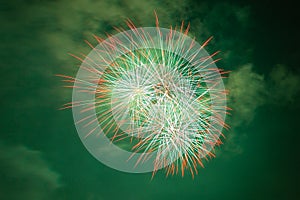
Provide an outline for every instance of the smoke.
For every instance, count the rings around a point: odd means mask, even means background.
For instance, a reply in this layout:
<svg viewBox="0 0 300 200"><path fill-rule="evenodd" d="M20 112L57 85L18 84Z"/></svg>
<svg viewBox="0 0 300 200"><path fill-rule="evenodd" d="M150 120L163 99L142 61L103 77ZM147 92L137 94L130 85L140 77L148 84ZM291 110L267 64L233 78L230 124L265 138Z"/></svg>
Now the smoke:
<svg viewBox="0 0 300 200"><path fill-rule="evenodd" d="M44 159L41 152L32 150L24 146L16 146L6 145L0 142L0 174L1 178L0 185L0 199L12 199L10 200L19 199L46 199L54 199L56 190L62 186L59 180L59 174L50 169L49 165Z"/></svg>
<svg viewBox="0 0 300 200"><path fill-rule="evenodd" d="M281 106L279 105L284 105L288 104L295 103L296 99L299 94L300 90L300 78L298 74L294 73L291 71L289 69L286 65L279 64L274 67L270 73L270 88L269 97L270 103L272 103Z"/></svg>

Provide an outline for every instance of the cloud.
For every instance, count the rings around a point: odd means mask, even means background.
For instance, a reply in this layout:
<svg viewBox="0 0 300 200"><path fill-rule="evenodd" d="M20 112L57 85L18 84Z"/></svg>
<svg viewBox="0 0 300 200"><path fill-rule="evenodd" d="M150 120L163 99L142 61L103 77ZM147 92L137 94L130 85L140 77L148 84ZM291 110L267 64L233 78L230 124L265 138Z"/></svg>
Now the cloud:
<svg viewBox="0 0 300 200"><path fill-rule="evenodd" d="M252 64L247 64L242 66L238 69L231 72L226 83L226 87L229 91L228 100L228 106L233 109L231 112L231 116L228 117L228 124L232 127L228 134L225 146L225 151L238 154L242 152L241 142L246 138L248 134L244 128L248 126L253 120L259 107L266 105L275 106L284 106L289 105L295 102L297 97L299 97L300 87L300 77L297 73L293 73L287 66L278 64L274 66L270 73L265 76L256 73Z"/></svg>
<svg viewBox="0 0 300 200"><path fill-rule="evenodd" d="M56 189L60 188L61 184L59 180L59 174L50 169L47 162L43 158L42 153L38 151L31 150L24 146L12 146L0 143L0 175L1 179L0 184L0 199L8 199L12 200L17 199L41 199L45 200L54 198Z"/></svg>
<svg viewBox="0 0 300 200"><path fill-rule="evenodd" d="M253 64L247 64L242 66L237 70L231 72L228 78L227 84L226 86L230 93L228 97L229 106L233 108L233 123L232 121L233 126L237 126L243 124L247 124L252 121L253 117L254 117L256 108L266 103L266 84L263 75L258 74L253 71Z"/></svg>
<svg viewBox="0 0 300 200"><path fill-rule="evenodd" d="M228 101L228 106L233 109L231 112L231 116L229 116L228 123L231 127L231 129L228 134L225 146L225 151L232 153L242 153L242 148L239 143L247 136L245 132L238 131L239 128L245 126L249 125L252 121L255 115L257 108L265 104L267 99L266 88L267 87L264 78L264 76L254 72L252 64L247 64L242 66L238 69L230 73L225 87L229 90Z"/></svg>
<svg viewBox="0 0 300 200"><path fill-rule="evenodd" d="M288 67L284 65L278 64L272 70L269 77L270 77L270 86L269 99L271 103L279 105L285 105L290 103L294 103L296 98L300 91L300 78L298 74L294 73L288 69Z"/></svg>
<svg viewBox="0 0 300 200"><path fill-rule="evenodd" d="M112 34L116 33L113 27L125 26L126 30L125 19L132 19L137 26L155 26L155 21L154 10L158 13L160 19L160 23L166 26L174 25L174 20L180 23L181 19L179 19L184 8L187 7L187 2L182 0L151 1L129 0L115 0L89 1L75 0L71 3L68 0L56 1L37 3L31 5L22 11L27 18L26 23L36 24L43 23L48 25L41 27L37 31L36 37L42 39L48 47L47 48L54 57L62 62L67 63L75 60L66 54L69 52L76 53L87 53L91 50L83 41L88 40L95 44L97 42L92 38L93 34L106 38L106 33ZM36 13L33 15L30 13Z"/></svg>
<svg viewBox="0 0 300 200"><path fill-rule="evenodd" d="M219 3L213 4L205 2L200 2L194 3L183 0L167 0L163 1L157 0L151 1L129 0L109 0L95 1L89 0L85 1L79 0L75 0L71 3L66 0L57 1L37 2L28 5L20 11L26 20L22 20L13 23L23 27L34 27L31 31L37 41L41 41L52 56L59 61L65 64L74 64L74 58L68 55L69 52L76 54L82 53L87 54L91 49L84 42L84 40L89 40L96 46L96 42L92 37L93 34L106 38L106 33L115 34L114 26L118 27L122 26L127 29L124 21L129 18L138 26L155 26L155 21L154 10L157 12L161 27L180 26L182 19L187 23L191 21L191 36L196 36L196 40L201 43L211 36L215 36L216 40L211 43L217 42L217 48L223 51L229 63L247 59L250 52L249 47L244 36L248 32L250 19L250 8L246 6L239 6L226 3ZM236 54L237 51L243 51L245 54Z"/></svg>

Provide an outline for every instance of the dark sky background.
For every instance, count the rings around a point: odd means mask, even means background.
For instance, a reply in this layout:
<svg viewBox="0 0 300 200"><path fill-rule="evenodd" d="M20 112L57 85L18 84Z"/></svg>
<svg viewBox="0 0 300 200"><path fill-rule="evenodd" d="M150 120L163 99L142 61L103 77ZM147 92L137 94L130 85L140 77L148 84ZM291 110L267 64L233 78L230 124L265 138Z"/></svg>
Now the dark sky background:
<svg viewBox="0 0 300 200"><path fill-rule="evenodd" d="M174 199L294 199L299 198L299 135L300 109L299 24L299 12L297 4L290 1L275 2L270 0L256 1L168 0L164 1L120 0L73 0L38 0L18 1L0 2L1 42L0 48L1 106L0 159L0 199L80 199L95 200L118 199L143 199L147 200ZM228 97L228 104L233 110L226 121L232 128L225 132L226 138L223 145L217 149L215 158L205 163L205 168L199 170L199 174L193 179L189 176L176 176L165 178L165 171L160 171L151 181L151 174L129 174L110 169L92 157L83 146L78 136L73 122L71 110L58 111L62 104L71 101L71 91L62 87L62 82L55 74L75 75L81 63L67 54L89 53L90 49L84 42L85 38L95 44L91 34L103 36L107 33L116 33L112 26L126 27L124 20L129 18L138 26L155 26L154 9L158 13L161 28L180 25L182 20L191 24L190 36L195 36L198 42L202 44L210 35L215 37L206 49L211 53L221 49L219 68L232 71L225 81L226 86L230 93Z"/></svg>

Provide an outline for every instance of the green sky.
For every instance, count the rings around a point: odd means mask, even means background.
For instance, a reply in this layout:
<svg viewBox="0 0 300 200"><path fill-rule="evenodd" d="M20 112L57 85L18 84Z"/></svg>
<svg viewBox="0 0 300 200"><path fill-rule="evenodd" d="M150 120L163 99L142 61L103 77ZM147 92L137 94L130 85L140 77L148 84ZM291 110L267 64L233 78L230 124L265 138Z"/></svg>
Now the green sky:
<svg viewBox="0 0 300 200"><path fill-rule="evenodd" d="M299 132L297 126L299 122L300 101L299 34L297 30L297 6L291 2L277 3L266 0L255 3L251 1L151 0L32 0L28 1L16 0L0 4L1 40L0 50L1 90L0 175L0 199L80 199L95 200L118 199L143 199L147 200L174 199L295 199L299 192L299 158L298 151ZM161 27L179 26L182 20L191 24L190 35L201 43L211 36L215 37L207 48L209 54L220 49L218 67L232 71L225 81L226 88L231 91L228 97L228 104L233 110L226 121L232 128L225 132L226 138L223 145L217 149L215 158L205 163L205 168L199 170L199 174L194 180L189 176L177 176L165 178L164 171L159 172L151 182L151 174L127 174L107 167L92 157L83 146L77 134L73 121L71 110L58 111L62 104L71 101L71 91L61 87L62 83L55 74L75 75L81 63L67 54L87 54L90 50L83 40L88 40L96 44L92 38L93 34L104 37L106 33L116 34L113 26L126 28L125 20L129 18L138 26L155 26L154 9L158 13Z"/></svg>

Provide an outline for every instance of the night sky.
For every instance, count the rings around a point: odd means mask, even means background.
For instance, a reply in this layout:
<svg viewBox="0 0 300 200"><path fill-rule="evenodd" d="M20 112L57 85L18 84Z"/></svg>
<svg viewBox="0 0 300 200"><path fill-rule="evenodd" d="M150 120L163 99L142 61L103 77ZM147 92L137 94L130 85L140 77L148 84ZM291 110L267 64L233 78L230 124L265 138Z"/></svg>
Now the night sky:
<svg viewBox="0 0 300 200"><path fill-rule="evenodd" d="M245 199L299 199L299 138L300 87L299 14L298 5L289 1L275 2L270 0L256 1L168 0L85 0L35 0L21 1L13 0L0 3L1 41L0 49L1 105L0 158L0 199L80 199L95 200L118 199L143 199L147 200L176 199ZM154 10L158 13L161 27L180 26L181 21L189 22L191 27L189 35L195 38L201 45L210 35L214 37L206 49L210 54L220 49L218 67L232 72L224 82L230 92L227 105L233 109L225 121L232 127L225 134L224 144L216 149L216 157L204 163L206 168L199 168L199 173L194 179L189 175L182 178L181 175L165 177L165 172L160 170L151 181L151 174L132 174L120 172L110 168L97 161L83 146L78 136L73 120L71 110L59 110L63 104L71 101L72 90L61 87L63 83L55 74L75 75L81 63L67 53L86 54L91 50L83 40L87 40L94 44L98 43L93 39L93 33L104 38L106 33L115 34L114 26L126 28L125 20L129 18L139 27L155 26Z"/></svg>

